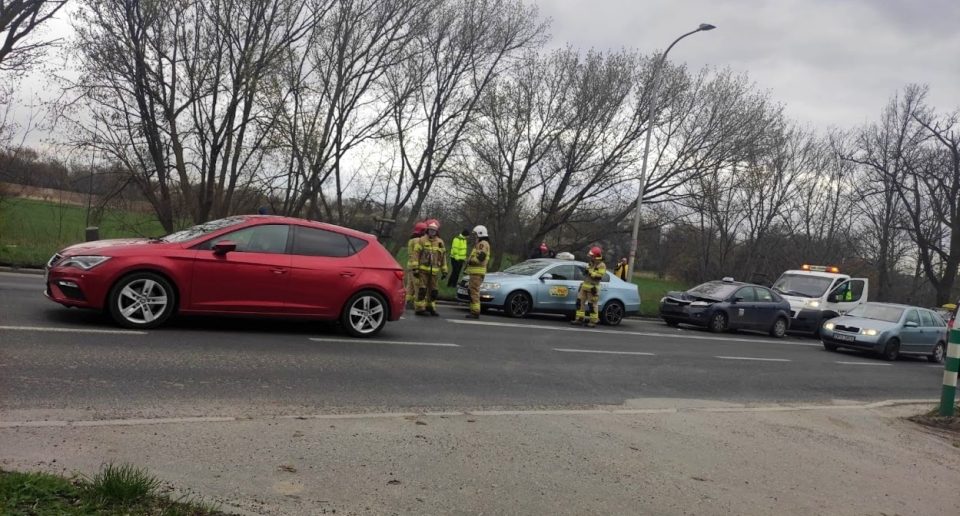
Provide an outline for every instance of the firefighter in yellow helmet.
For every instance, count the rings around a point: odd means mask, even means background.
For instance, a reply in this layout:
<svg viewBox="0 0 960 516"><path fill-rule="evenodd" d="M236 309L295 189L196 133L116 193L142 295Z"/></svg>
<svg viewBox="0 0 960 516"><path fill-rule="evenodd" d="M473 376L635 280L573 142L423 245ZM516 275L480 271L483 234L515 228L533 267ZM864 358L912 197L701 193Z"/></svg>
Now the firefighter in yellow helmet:
<svg viewBox="0 0 960 516"><path fill-rule="evenodd" d="M590 306L589 320L586 326L594 328L599 321L599 302L601 281L607 271L602 255L602 248L594 247L588 252L589 261L585 278L579 288L576 315L572 323L576 325L584 323L586 318L586 305Z"/></svg>
<svg viewBox="0 0 960 516"><path fill-rule="evenodd" d="M418 221L415 225L408 243L408 256L405 280L406 286L406 302L408 305L414 302L416 295L417 289L419 265L415 248L416 241L425 234L426 226L426 221Z"/></svg>
<svg viewBox="0 0 960 516"><path fill-rule="evenodd" d="M419 238L414 245L415 254L417 258L419 283L417 289L417 296L415 304L416 315L439 315L436 311L436 301L439 293L438 288L439 281L446 278L447 271L445 245L439 235L439 221L432 219L427 221L426 234Z"/></svg>
<svg viewBox="0 0 960 516"><path fill-rule="evenodd" d="M469 277L470 313L465 317L475 319L479 319L481 310L480 295L480 289L484 279L491 253L488 230L484 225L478 225L472 230L471 239L476 239L467 261L467 266L465 272Z"/></svg>

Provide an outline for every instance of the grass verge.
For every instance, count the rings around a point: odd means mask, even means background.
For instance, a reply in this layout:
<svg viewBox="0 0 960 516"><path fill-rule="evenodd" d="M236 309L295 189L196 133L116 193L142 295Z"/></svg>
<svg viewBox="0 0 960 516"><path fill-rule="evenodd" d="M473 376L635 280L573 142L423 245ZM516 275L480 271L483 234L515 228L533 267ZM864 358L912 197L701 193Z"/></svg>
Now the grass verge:
<svg viewBox="0 0 960 516"><path fill-rule="evenodd" d="M128 465L107 464L92 478L78 477L68 478L48 473L0 471L0 514L45 516L50 515L119 515L210 516L227 514L220 511L218 507L200 500L182 498L174 500L159 493L160 482L144 470Z"/></svg>
<svg viewBox="0 0 960 516"><path fill-rule="evenodd" d="M0 264L22 267L40 267L57 251L68 245L83 241L87 220L87 210L83 207L19 198L9 198L0 203ZM139 213L115 210L105 212L98 224L101 238L113 238L161 235L165 233L153 213Z"/></svg>

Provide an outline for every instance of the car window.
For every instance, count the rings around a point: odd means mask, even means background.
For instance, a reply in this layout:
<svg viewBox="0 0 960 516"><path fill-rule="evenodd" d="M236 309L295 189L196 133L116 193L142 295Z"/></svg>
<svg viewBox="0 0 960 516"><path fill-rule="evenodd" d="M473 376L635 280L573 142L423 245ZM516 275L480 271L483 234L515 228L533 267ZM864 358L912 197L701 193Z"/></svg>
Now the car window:
<svg viewBox="0 0 960 516"><path fill-rule="evenodd" d="M935 327L939 326L936 321L939 317L930 312L926 311L921 311L920 314L923 327Z"/></svg>
<svg viewBox="0 0 960 516"><path fill-rule="evenodd" d="M756 296L754 287L743 287L737 291L734 295L734 297L740 297L742 302L752 302L756 301Z"/></svg>
<svg viewBox="0 0 960 516"><path fill-rule="evenodd" d="M708 299L716 301L727 299L738 287L734 284L716 281L712 281L697 286L686 292L691 296Z"/></svg>
<svg viewBox="0 0 960 516"><path fill-rule="evenodd" d="M838 302L858 302L862 297L865 284L863 280L849 280L842 283L831 291L831 295L836 296Z"/></svg>
<svg viewBox="0 0 960 516"><path fill-rule="evenodd" d="M917 310L913 309L908 312L906 317L905 322L911 322L915 323L919 326L921 322Z"/></svg>
<svg viewBox="0 0 960 516"><path fill-rule="evenodd" d="M196 249L209 250L218 242L228 240L237 244L236 252L281 254L286 252L289 233L289 225L282 225L273 224L247 227L209 240L197 246Z"/></svg>
<svg viewBox="0 0 960 516"><path fill-rule="evenodd" d="M605 273L605 274L601 280L601 284L602 283L610 282L611 276L609 273Z"/></svg>
<svg viewBox="0 0 960 516"><path fill-rule="evenodd" d="M503 272L509 274L527 276L531 276L536 274L549 264L550 262L543 260L528 260L517 264L513 265L504 270Z"/></svg>
<svg viewBox="0 0 960 516"><path fill-rule="evenodd" d="M899 322L903 314L904 310L901 308L870 303L858 305L845 314L852 317L856 317L889 322Z"/></svg>
<svg viewBox="0 0 960 516"><path fill-rule="evenodd" d="M351 256L354 252L349 241L345 235L336 232L313 228L297 226L292 254L307 256L340 257Z"/></svg>
<svg viewBox="0 0 960 516"><path fill-rule="evenodd" d="M755 288L756 295L759 302L766 302L771 303L775 300L772 292L764 288L756 287Z"/></svg>
<svg viewBox="0 0 960 516"><path fill-rule="evenodd" d="M196 239L213 232L244 222L246 218L238 216L236 217L230 217L206 222L192 227L166 236L161 239L163 242L177 243L185 242Z"/></svg>
<svg viewBox="0 0 960 516"><path fill-rule="evenodd" d="M552 274L554 280L567 280L571 281L575 279L576 269L573 265L560 265L548 270L547 273Z"/></svg>

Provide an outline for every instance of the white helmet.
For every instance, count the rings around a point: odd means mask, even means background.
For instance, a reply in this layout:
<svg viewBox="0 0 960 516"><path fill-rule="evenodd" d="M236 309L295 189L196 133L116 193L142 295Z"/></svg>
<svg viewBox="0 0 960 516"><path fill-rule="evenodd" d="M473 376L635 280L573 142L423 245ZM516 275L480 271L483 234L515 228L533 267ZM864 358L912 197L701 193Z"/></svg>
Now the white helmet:
<svg viewBox="0 0 960 516"><path fill-rule="evenodd" d="M484 238L489 236L488 231L486 227L482 225L478 225L473 229L473 233L474 233L480 238Z"/></svg>

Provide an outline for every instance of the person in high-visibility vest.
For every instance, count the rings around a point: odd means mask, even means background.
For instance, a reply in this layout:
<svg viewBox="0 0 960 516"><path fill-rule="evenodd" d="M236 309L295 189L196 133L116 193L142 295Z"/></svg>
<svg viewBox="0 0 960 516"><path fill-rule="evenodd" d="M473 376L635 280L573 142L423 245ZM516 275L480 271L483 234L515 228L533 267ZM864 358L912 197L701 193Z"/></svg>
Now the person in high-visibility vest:
<svg viewBox="0 0 960 516"><path fill-rule="evenodd" d="M615 272L616 276L625 281L627 280L627 274L629 266L627 258L622 258L618 263Z"/></svg>
<svg viewBox="0 0 960 516"><path fill-rule="evenodd" d="M418 262L416 254L415 245L417 240L422 237L426 229L426 222L420 221L415 224L410 238L408 241L408 255L405 280L406 303L411 304L414 302L418 286Z"/></svg>
<svg viewBox="0 0 960 516"><path fill-rule="evenodd" d="M447 285L453 288L459 280L464 263L467 257L467 237L471 234L469 229L464 229L452 239L450 251L451 273Z"/></svg>
<svg viewBox="0 0 960 516"><path fill-rule="evenodd" d="M480 290L482 284L486 273L491 253L488 230L484 225L478 225L473 230L471 236L477 240L467 260L466 273L469 277L470 313L465 317L475 319L479 319L481 311Z"/></svg>
<svg viewBox="0 0 960 516"><path fill-rule="evenodd" d="M579 288L576 315L572 323L576 325L582 324L586 319L586 304L590 305L589 321L587 323L587 327L595 327L599 322L599 302L601 282L606 272L606 267L602 255L602 248L594 247L588 252L589 262L585 277Z"/></svg>
<svg viewBox="0 0 960 516"><path fill-rule="evenodd" d="M439 236L440 223L435 219L427 220L426 234L419 238L414 245L414 250L417 257L419 283L415 305L417 315L439 315L436 310L436 301L439 293L438 289L439 281L447 277L446 252L443 241Z"/></svg>

